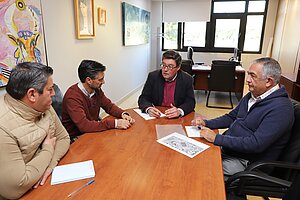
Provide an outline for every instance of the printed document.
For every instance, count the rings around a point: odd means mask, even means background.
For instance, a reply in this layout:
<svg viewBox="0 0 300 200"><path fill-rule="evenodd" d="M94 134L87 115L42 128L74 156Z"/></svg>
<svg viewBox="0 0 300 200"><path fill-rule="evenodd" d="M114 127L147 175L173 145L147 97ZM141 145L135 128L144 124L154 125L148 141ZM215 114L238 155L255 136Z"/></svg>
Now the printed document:
<svg viewBox="0 0 300 200"><path fill-rule="evenodd" d="M197 155L208 148L209 148L209 146L203 143L199 142L195 140L182 135L178 133L175 132L167 136L157 140L158 143L162 144L191 158L195 157Z"/></svg>
<svg viewBox="0 0 300 200"><path fill-rule="evenodd" d="M69 164L58 166L55 167L52 173L51 185L53 185L67 182L84 179L94 177L95 175L94 167L92 159L87 161L81 162L70 164Z"/></svg>
<svg viewBox="0 0 300 200"><path fill-rule="evenodd" d="M139 109L132 109L143 118L146 120L157 119L154 117L149 116L149 114L148 113L144 113ZM167 115L164 114L162 112L160 117L164 117Z"/></svg>

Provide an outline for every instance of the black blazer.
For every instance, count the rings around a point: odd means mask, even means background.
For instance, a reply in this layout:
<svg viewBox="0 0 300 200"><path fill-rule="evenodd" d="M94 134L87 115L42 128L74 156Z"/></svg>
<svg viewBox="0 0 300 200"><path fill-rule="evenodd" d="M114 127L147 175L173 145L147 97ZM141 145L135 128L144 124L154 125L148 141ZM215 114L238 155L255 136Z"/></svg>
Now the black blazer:
<svg viewBox="0 0 300 200"><path fill-rule="evenodd" d="M164 96L164 86L165 80L162 75L162 70L157 70L149 73L141 95L139 97L138 104L140 108L144 113L147 107L156 106L161 106ZM183 71L179 70L177 74L174 98L175 106L183 110L185 115L190 113L190 112L194 111L195 105L195 100L193 86L193 80L191 76Z"/></svg>

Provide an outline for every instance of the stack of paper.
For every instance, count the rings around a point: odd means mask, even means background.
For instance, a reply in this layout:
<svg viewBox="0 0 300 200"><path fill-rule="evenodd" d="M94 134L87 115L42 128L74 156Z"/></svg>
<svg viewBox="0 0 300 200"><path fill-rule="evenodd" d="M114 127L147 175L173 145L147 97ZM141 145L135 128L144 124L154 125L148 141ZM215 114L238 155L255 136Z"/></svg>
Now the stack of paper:
<svg viewBox="0 0 300 200"><path fill-rule="evenodd" d="M51 185L53 185L67 182L84 179L94 177L95 175L94 167L92 159L87 161L81 162L71 164L63 165L55 167L52 174Z"/></svg>

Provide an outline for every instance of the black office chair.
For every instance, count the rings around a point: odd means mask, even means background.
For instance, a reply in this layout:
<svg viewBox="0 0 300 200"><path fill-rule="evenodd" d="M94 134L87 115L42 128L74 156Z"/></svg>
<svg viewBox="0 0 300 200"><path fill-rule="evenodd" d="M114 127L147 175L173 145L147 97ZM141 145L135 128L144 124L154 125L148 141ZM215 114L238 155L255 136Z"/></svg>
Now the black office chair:
<svg viewBox="0 0 300 200"><path fill-rule="evenodd" d="M187 50L187 60L191 60L192 61L192 65L194 65L193 56L193 48L192 47L188 47Z"/></svg>
<svg viewBox="0 0 300 200"><path fill-rule="evenodd" d="M214 60L213 62L212 60L211 70L210 74L208 78L208 93L206 103L206 107L213 108L217 108L232 109L233 107L231 93L234 89L235 85L235 68L237 64L236 62L232 61ZM229 92L230 107L222 106L213 106L209 105L209 98L212 90L213 91Z"/></svg>
<svg viewBox="0 0 300 200"><path fill-rule="evenodd" d="M193 76L192 67L193 65L191 60L182 60L181 66L181 70L182 70L187 73L191 75L192 76Z"/></svg>
<svg viewBox="0 0 300 200"><path fill-rule="evenodd" d="M300 106L299 102L294 102L294 111L295 121L292 129L290 138L283 152L282 152L278 161L270 162L262 162L252 163L245 171L237 173L230 177L226 182L226 189L227 193L231 195L233 194L237 196L250 195L261 196L265 199L269 199L269 197L281 198L291 200L293 195L297 195L300 193L297 191L300 187L300 173ZM297 197L292 199L300 199L300 196Z"/></svg>
<svg viewBox="0 0 300 200"><path fill-rule="evenodd" d="M61 121L62 117L62 106L63 96L61 91L57 85L55 84L54 83L54 88L55 94L52 98L52 105L53 107L56 112L56 113L60 119Z"/></svg>

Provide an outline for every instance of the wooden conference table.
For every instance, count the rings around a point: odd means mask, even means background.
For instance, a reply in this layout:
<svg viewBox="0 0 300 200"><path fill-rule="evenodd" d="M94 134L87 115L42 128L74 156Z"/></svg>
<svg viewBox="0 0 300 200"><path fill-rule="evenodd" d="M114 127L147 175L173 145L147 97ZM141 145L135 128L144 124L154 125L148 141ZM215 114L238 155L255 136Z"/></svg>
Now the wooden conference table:
<svg viewBox="0 0 300 200"><path fill-rule="evenodd" d="M203 90L207 91L208 89L208 75L210 74L211 68L210 66L206 65L193 65L192 69L194 76L195 74L194 81L194 89L197 90ZM236 77L235 84L235 88L233 92L235 92L236 96L238 99L239 100L242 98L243 94L244 85L245 79L245 70L244 68L240 66L236 66L236 74L235 72Z"/></svg>
<svg viewBox="0 0 300 200"><path fill-rule="evenodd" d="M97 133L88 133L83 135L71 145L69 151L60 162L59 165L84 161L89 160L93 160L96 174L94 183L86 187L71 197L67 198L70 193L86 183L92 179L81 180L50 186L51 176L44 185L30 191L22 198L23 200L48 199L131 199L176 199L219 200L226 199L221 159L220 152L220 148L211 144L200 138L195 139L212 146L192 159L165 146L158 143L156 133L155 124L175 124L190 125L191 120L198 114L192 113L182 118L174 119L168 119L164 118L151 120L145 120L132 110L128 110L129 114L137 121L132 127L126 130L119 130L115 129Z"/></svg>

